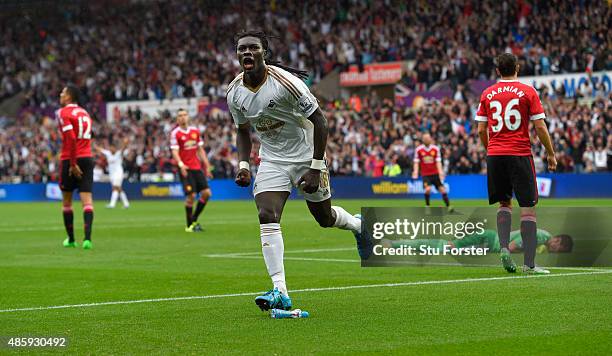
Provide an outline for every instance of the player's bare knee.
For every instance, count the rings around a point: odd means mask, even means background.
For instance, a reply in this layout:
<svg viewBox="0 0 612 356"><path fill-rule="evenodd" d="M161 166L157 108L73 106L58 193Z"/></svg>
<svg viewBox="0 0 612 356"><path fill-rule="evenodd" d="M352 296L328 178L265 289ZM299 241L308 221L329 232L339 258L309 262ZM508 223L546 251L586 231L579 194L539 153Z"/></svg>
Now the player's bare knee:
<svg viewBox="0 0 612 356"><path fill-rule="evenodd" d="M427 186L425 189L425 194L430 194L431 192L431 187Z"/></svg>
<svg viewBox="0 0 612 356"><path fill-rule="evenodd" d="M80 193L80 196L81 202L83 206L88 205L93 205L92 193L86 192L84 193Z"/></svg>
<svg viewBox="0 0 612 356"><path fill-rule="evenodd" d="M500 207L511 208L512 208L512 204L511 201L500 201L499 203Z"/></svg>
<svg viewBox="0 0 612 356"><path fill-rule="evenodd" d="M68 199L64 198L62 204L62 205L64 208L68 208L72 207L72 199Z"/></svg>
<svg viewBox="0 0 612 356"><path fill-rule="evenodd" d="M187 195L186 195L185 199L185 203L188 204L193 204L194 200L194 198L195 194L189 194Z"/></svg>
<svg viewBox="0 0 612 356"><path fill-rule="evenodd" d="M212 196L212 192L208 189L204 190L203 190L200 195L202 200L209 200Z"/></svg>
<svg viewBox="0 0 612 356"><path fill-rule="evenodd" d="M536 214L535 207L522 207L521 210L521 216L522 218L525 217L535 218Z"/></svg>
<svg viewBox="0 0 612 356"><path fill-rule="evenodd" d="M280 213L276 211L273 209L266 207L260 207L258 212L260 224L273 223L278 223L280 220Z"/></svg>

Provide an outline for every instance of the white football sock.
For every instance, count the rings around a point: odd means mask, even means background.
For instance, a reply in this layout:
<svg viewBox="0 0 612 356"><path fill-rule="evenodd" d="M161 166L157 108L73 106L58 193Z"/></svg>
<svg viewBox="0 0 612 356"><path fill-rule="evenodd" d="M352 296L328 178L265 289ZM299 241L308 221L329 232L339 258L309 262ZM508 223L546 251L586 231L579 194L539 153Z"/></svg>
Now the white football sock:
<svg viewBox="0 0 612 356"><path fill-rule="evenodd" d="M129 202L127 196L124 191L121 191L120 196L120 198L124 207L128 207L129 206Z"/></svg>
<svg viewBox="0 0 612 356"><path fill-rule="evenodd" d="M346 230L350 230L356 232L361 233L361 220L355 217L349 213L341 207L337 206L330 207L333 209L336 215L336 220L333 226Z"/></svg>
<svg viewBox="0 0 612 356"><path fill-rule="evenodd" d="M110 201L109 206L114 207L115 207L117 200L118 196L118 192L113 190L112 192Z"/></svg>
<svg viewBox="0 0 612 356"><path fill-rule="evenodd" d="M278 223L269 223L265 224L260 224L262 251L268 272L276 289L288 296L285 278L285 274L283 261L284 247L280 224Z"/></svg>

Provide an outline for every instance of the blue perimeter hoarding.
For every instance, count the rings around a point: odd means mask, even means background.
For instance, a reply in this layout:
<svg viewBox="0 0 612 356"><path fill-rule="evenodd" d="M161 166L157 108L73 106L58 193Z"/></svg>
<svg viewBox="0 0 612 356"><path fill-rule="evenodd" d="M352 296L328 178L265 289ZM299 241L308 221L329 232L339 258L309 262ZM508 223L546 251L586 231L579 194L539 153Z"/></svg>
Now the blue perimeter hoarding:
<svg viewBox="0 0 612 356"><path fill-rule="evenodd" d="M386 178L342 177L333 177L332 182L332 193L334 198L343 199L410 198L422 198L423 189L421 180L414 180L404 177ZM562 198L612 198L612 174L607 173L599 174L548 174L538 175L538 189L541 197ZM0 202L19 201L41 201L61 199L61 192L56 183L41 184L0 184ZM133 200L183 199L183 194L180 183L124 183L124 188L129 198ZM486 175L456 175L447 177L445 183L452 199L487 199ZM214 200L228 200L251 199L251 188L238 188L231 179L209 180ZM95 183L93 192L95 200L107 200L110 196L111 191L109 183ZM291 198L300 198L294 190ZM434 191L433 198L437 195Z"/></svg>

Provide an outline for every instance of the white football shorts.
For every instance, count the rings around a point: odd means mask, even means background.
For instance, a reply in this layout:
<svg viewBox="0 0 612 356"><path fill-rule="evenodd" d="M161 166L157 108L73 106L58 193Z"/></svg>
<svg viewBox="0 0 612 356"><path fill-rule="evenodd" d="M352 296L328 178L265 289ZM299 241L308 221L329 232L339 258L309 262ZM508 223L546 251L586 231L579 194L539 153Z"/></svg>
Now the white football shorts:
<svg viewBox="0 0 612 356"><path fill-rule="evenodd" d="M297 186L299 180L310 168L311 161L299 163L289 162L286 163L261 161L254 183L253 194L254 196L260 193L270 191L284 191L291 192L293 187L298 188L299 193L304 196L307 201L314 202L320 202L329 199L331 195L329 172L327 169L321 171L319 188L316 192L311 194L303 192L301 188Z"/></svg>
<svg viewBox="0 0 612 356"><path fill-rule="evenodd" d="M119 172L112 172L114 173L110 175L110 182L112 186L116 187L120 187L122 186L123 176L123 172L121 171Z"/></svg>

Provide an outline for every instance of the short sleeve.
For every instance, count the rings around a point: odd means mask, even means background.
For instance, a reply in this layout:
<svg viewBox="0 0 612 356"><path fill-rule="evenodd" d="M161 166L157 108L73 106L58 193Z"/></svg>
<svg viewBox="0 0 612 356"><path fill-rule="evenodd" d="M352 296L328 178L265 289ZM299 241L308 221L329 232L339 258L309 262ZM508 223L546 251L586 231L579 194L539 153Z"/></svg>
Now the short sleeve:
<svg viewBox="0 0 612 356"><path fill-rule="evenodd" d="M232 90L228 93L227 97L227 101L230 112L233 120L236 126L237 127L242 124L246 123L248 121L247 119L241 111L234 99L234 90Z"/></svg>
<svg viewBox="0 0 612 356"><path fill-rule="evenodd" d="M529 97L529 116L530 120L535 120L544 119L546 116L542 105L540 99L535 90L536 89L532 89L531 91L531 95Z"/></svg>
<svg viewBox="0 0 612 356"><path fill-rule="evenodd" d="M415 151L413 162L418 163L420 162L419 153L418 155L419 150L417 148Z"/></svg>
<svg viewBox="0 0 612 356"><path fill-rule="evenodd" d="M296 106L297 111L298 111L306 117L309 117L313 113L319 108L317 99L310 91L306 84L300 79L296 77L294 81L298 90L299 90Z"/></svg>
<svg viewBox="0 0 612 356"><path fill-rule="evenodd" d="M436 162L440 162L442 161L441 156L441 152L439 148L437 148L436 151Z"/></svg>
<svg viewBox="0 0 612 356"><path fill-rule="evenodd" d="M56 114L60 128L63 134L65 132L73 129L73 125L70 116L69 116L64 112L66 111L61 109L56 112Z"/></svg>
<svg viewBox="0 0 612 356"><path fill-rule="evenodd" d="M475 121L483 122L487 122L488 120L488 114L486 102L486 97L483 92L475 117Z"/></svg>
<svg viewBox="0 0 612 356"><path fill-rule="evenodd" d="M195 131L197 132L197 143L198 147L200 147L204 146L204 143L202 139L201 134L199 130Z"/></svg>
<svg viewBox="0 0 612 356"><path fill-rule="evenodd" d="M310 91L307 85L298 77L282 69L269 66L269 72L286 90L286 96L287 100L293 107L293 109L301 114L306 118L313 114L319 107L317 99Z"/></svg>
<svg viewBox="0 0 612 356"><path fill-rule="evenodd" d="M170 138L170 148L173 149L179 149L178 141L176 135L177 130L173 130L171 133Z"/></svg>

